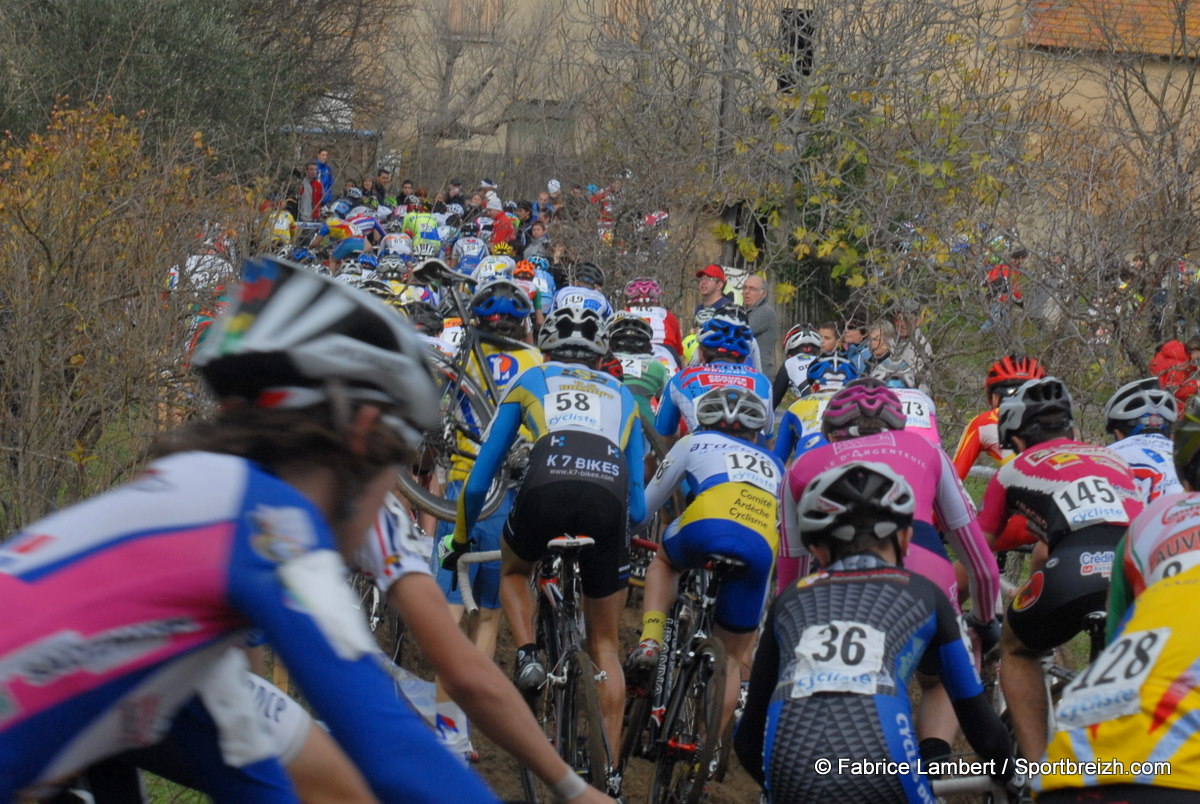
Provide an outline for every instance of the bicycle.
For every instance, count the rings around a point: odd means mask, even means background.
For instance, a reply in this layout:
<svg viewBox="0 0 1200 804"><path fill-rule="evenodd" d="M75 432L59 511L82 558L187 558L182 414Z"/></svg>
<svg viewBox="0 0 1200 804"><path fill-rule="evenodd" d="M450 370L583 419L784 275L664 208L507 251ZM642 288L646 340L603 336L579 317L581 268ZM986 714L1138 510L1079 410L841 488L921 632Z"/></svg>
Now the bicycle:
<svg viewBox="0 0 1200 804"><path fill-rule="evenodd" d="M635 689L627 700L625 731L618 759L618 770L622 771L630 756L641 756L656 762L648 800L657 804L696 804L704 799L706 783L715 775L719 762L726 679L726 651L720 639L714 635L716 599L726 575L747 567L740 559L714 554L706 568L685 573L678 598L667 621L662 650L652 692ZM658 544L635 538L635 546L656 551Z"/></svg>
<svg viewBox="0 0 1200 804"><path fill-rule="evenodd" d="M550 555L540 560L532 576L538 600L536 620L536 645L546 659L548 671L546 681L538 691L529 697L529 703L546 736L564 760L591 786L614 795L619 792L619 776L612 774L612 756L600 710L597 683L602 677L583 647L585 629L580 601L582 594L578 560L579 551L594 544L591 537L565 535L550 540L547 545ZM522 784L528 802L555 801L554 796L529 769L522 767Z"/></svg>
<svg viewBox="0 0 1200 804"><path fill-rule="evenodd" d="M442 490L454 456L472 458L474 454L464 449L463 442L473 445L476 454L501 396L500 389L489 371L468 372L471 361L478 367L488 366L482 347L485 342L502 350L523 349L525 343L494 333L486 333L471 327L464 327L464 336L455 356L451 358L430 349L429 356L440 391L439 409L441 414L439 427L426 432L416 461L399 473L399 491L421 511L444 521L455 521L458 502L444 498ZM438 259L426 260L411 272L411 282L425 286L436 283L444 288L452 307L464 323L469 320L468 301L459 288L473 286L476 282L471 276L453 271ZM487 517L499 507L512 476L520 474L528 455L521 450L514 450L507 463L510 477L499 476L490 486L480 517Z"/></svg>

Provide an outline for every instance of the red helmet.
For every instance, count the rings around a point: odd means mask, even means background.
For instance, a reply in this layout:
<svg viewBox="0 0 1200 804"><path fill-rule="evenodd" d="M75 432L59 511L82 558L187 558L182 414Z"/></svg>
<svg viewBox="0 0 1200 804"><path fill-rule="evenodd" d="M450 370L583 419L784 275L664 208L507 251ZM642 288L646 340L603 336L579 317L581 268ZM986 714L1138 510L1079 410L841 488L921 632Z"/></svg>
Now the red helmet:
<svg viewBox="0 0 1200 804"><path fill-rule="evenodd" d="M1029 380L1041 379L1046 376L1045 370L1037 360L1028 356L1007 355L992 365L987 374L985 382L986 394L991 395L995 386L1010 386L1014 388Z"/></svg>

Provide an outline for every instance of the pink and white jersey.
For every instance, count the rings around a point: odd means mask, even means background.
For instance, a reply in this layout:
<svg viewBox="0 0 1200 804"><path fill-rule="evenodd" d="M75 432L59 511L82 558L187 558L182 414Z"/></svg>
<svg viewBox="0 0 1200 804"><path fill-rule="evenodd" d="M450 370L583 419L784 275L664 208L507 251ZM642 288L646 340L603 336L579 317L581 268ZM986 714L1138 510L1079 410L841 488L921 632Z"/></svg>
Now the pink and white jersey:
<svg viewBox="0 0 1200 804"><path fill-rule="evenodd" d="M1170 438L1156 433L1147 433L1130 436L1113 443L1107 447L1122 457L1131 466L1139 490L1142 494L1144 502L1151 502L1166 494L1177 494L1184 490L1177 476L1173 456L1173 445Z"/></svg>
<svg viewBox="0 0 1200 804"><path fill-rule="evenodd" d="M901 388L893 388L892 390L900 400L906 417L905 430L917 433L939 448L942 446L936 420L936 407L932 399L919 389Z"/></svg>
<svg viewBox="0 0 1200 804"><path fill-rule="evenodd" d="M1146 587L1166 577L1177 575L1200 564L1200 493L1193 492L1160 497L1134 519L1125 541L1125 551L1120 558L1130 590L1135 597L1143 592Z"/></svg>
<svg viewBox="0 0 1200 804"><path fill-rule="evenodd" d="M976 520L973 506L955 472L947 455L923 436L906 429L855 438L824 445L803 454L789 470L784 497L784 536L781 552L786 557L799 558L808 554L801 541L796 505L806 486L821 472L854 461L871 461L885 464L906 480L912 488L915 499L915 520L938 527L950 541L956 553L967 567L976 617L985 622L994 618L1000 589L998 567Z"/></svg>

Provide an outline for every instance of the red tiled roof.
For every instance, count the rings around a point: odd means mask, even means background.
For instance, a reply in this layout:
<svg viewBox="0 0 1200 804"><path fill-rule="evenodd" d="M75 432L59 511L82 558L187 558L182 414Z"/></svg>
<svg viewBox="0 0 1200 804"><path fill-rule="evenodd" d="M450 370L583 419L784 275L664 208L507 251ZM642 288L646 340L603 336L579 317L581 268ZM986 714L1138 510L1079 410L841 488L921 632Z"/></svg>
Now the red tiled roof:
<svg viewBox="0 0 1200 804"><path fill-rule="evenodd" d="M1200 8L1187 15L1188 3L1183 0L1029 0L1027 11L1026 43L1033 45L1061 48L1150 54L1196 56L1200 47Z"/></svg>

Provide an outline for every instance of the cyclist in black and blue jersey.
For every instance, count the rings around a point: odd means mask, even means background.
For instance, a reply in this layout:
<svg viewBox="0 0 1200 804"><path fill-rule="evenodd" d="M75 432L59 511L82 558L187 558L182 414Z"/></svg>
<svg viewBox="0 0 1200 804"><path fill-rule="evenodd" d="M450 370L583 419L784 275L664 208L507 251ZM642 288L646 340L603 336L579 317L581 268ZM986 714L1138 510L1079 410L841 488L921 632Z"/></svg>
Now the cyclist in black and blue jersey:
<svg viewBox="0 0 1200 804"><path fill-rule="evenodd" d="M1005 729L988 703L950 602L935 585L899 566L913 533L914 495L907 483L884 464L857 461L823 472L810 482L801 498L798 511L804 543L825 569L788 587L772 604L755 658L746 708L734 741L742 765L768 790L770 802L835 801L934 801L919 751L907 689L913 671L942 677L965 734L996 781L1009 782L1016 770ZM882 763L871 767L862 765L864 758Z"/></svg>

